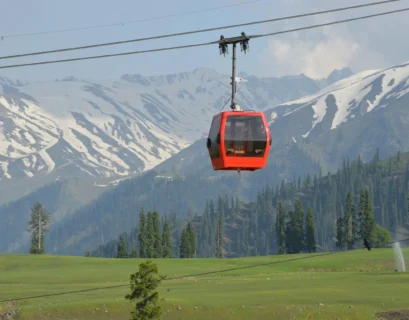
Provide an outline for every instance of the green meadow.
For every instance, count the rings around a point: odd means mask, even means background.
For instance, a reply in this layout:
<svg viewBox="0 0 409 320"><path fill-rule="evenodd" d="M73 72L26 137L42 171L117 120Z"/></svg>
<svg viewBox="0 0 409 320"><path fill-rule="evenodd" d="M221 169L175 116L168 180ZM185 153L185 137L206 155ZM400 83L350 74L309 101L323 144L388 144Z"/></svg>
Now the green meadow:
<svg viewBox="0 0 409 320"><path fill-rule="evenodd" d="M159 289L160 297L164 312L161 319L247 319L377 319L380 312L389 312L384 319L404 319L403 314L395 315L390 311L409 309L409 273L395 272L393 249L374 249L370 251L359 250L329 254L324 253L226 259L153 259L158 266L160 273L170 278L189 276L179 279L163 281ZM26 255L0 255L0 314L13 309L18 311L17 319L75 319L79 320L120 319L129 319L132 306L124 297L129 291L129 276L138 270L141 259L110 259L46 255L42 256ZM404 256L409 258L409 250L404 249Z"/></svg>

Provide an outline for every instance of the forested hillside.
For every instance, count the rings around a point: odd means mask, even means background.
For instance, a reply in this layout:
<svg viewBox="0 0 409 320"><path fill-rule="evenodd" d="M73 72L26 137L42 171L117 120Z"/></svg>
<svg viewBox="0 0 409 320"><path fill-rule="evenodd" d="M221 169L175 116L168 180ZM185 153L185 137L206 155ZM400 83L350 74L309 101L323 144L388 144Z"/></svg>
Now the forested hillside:
<svg viewBox="0 0 409 320"><path fill-rule="evenodd" d="M30 208L37 202L41 202L52 215L51 224L52 228L80 207L95 199L101 190L94 186L92 181L73 177L69 179L54 182L38 189L19 199L0 206L0 252L12 252L16 250L21 252L22 247L26 253L29 246L29 240L26 231L30 213Z"/></svg>
<svg viewBox="0 0 409 320"><path fill-rule="evenodd" d="M211 169L213 175L209 175L200 168L187 174L170 176L166 174L161 175L161 170L153 170L135 178L123 181L116 187L103 193L94 201L80 208L51 228L46 243L46 250L51 253L68 254L76 255L93 249L111 239L118 237L121 232L136 224L138 220L137 214L142 206L147 210L156 210L161 213L173 211L179 216L186 218L189 208L194 212L201 213L208 199L217 197L219 195L237 195L243 200L252 201L262 189L265 181L275 185L280 183L281 179L287 179L302 173L319 171L319 165L300 151L298 145L294 144L288 147L288 158L283 154L278 153L276 157L272 157L270 162L263 171L251 173L242 172L239 176L236 172L214 174L208 155L206 155L206 166ZM204 144L201 149L207 152ZM28 220L28 211L24 211L26 216ZM14 237L20 237L15 232ZM52 219L53 214L50 209ZM286 147L282 146L281 150Z"/></svg>
<svg viewBox="0 0 409 320"><path fill-rule="evenodd" d="M312 213L315 235L314 239L318 250L334 250L337 246L337 219L344 217L348 210L346 203L348 192L352 195L353 204L360 208L360 199L365 191L369 194L365 199L368 212L363 214L373 215L375 223L386 228L393 234L400 228L407 228L409 218L408 209L409 177L409 153L400 154L381 160L377 151L370 163L363 163L360 158L351 162L346 159L342 168L334 174L308 176L304 179L298 179L290 183L282 182L281 186L273 189L267 186L259 194L256 201L249 203L244 203L233 197L221 196L208 200L201 216L193 216L191 220L196 230L196 256L201 257L214 257L217 251L216 240L218 234L219 216L222 220L224 257L274 254L279 251L276 223L279 202L283 203L283 208L289 215L289 221L296 210L299 215L298 221L303 221L302 226L306 231L307 209ZM169 222L172 227L173 254L177 256L182 230L187 223L174 214L163 217L162 223ZM113 240L94 251L91 255L113 257L117 255L117 240ZM129 248L139 248L138 229L136 225L130 233L123 234Z"/></svg>
<svg viewBox="0 0 409 320"><path fill-rule="evenodd" d="M78 255L89 250L117 236L123 231L129 230L130 226L136 225L139 219L138 214L141 207L160 212L174 212L179 216L186 219L189 208L203 208L206 202L207 197L215 197L219 194L233 194L237 192L237 176L214 179L208 179L198 174L186 177L177 177L169 178L158 175L154 170L137 178L124 181L115 188L102 194L97 200L79 209L60 223L52 228L47 236L46 247L46 252Z"/></svg>

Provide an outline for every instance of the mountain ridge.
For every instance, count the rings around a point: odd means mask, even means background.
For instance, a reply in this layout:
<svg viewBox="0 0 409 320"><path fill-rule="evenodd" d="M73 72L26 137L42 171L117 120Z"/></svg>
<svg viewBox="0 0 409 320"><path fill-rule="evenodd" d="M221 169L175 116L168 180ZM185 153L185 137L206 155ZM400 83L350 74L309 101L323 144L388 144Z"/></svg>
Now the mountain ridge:
<svg viewBox="0 0 409 320"><path fill-rule="evenodd" d="M405 119L409 119L409 113L405 106L409 101L409 97L406 92L406 76L396 76L392 71L397 69L409 72L403 65L383 70L362 72L334 83L325 88L298 99L271 108L268 104L260 105L268 118L273 141L268 163L265 169L249 174L243 171L238 177L236 172L221 172L215 173L212 169L203 138L207 137L208 125L203 126L203 137L146 172L151 180L144 180L144 175L136 179L127 179L108 193L103 193L97 199L60 220L50 235L53 252L77 253L82 250L89 249L101 239L111 238L121 231L121 227L134 223L133 212L128 211L138 206L147 205L176 210L182 209L186 212L188 206L196 208L204 203L198 194L203 194L233 192L253 199L265 184L278 185L280 181L289 182L299 176L318 173L321 167L323 172L333 171L339 168L343 159L360 157L369 161L377 147L383 157L409 148L409 130L405 124ZM368 111L367 96L371 91L377 92L379 96L396 93L384 108L375 108ZM339 110L356 109L356 104L361 104L363 112L354 118L335 118ZM387 85L380 86L378 78L384 72L388 73L388 77L395 80L393 93ZM177 198L174 202L169 197L170 192L182 192L197 192L187 201ZM244 89L249 92L260 89L263 80L250 78ZM220 110L216 103L209 108L209 119ZM195 189L185 182L189 181L200 181L202 189ZM128 76L131 81L145 81L144 87L150 82L146 78ZM79 225L84 226L74 234L65 231ZM151 78L163 86L167 78ZM229 85L222 85L227 98L230 94ZM347 93L344 101L338 97L343 91ZM305 79L303 75L289 78L297 80ZM121 210L116 210L114 206L123 203ZM150 172L162 178L158 180L150 175ZM94 88L99 90L105 84L101 83ZM185 93L187 101L194 101ZM187 76L181 74L180 81ZM108 211L102 209L109 204ZM267 89L265 95L271 94ZM266 101L263 97L258 101ZM315 110L322 111L319 115ZM362 92L362 96L355 95ZM140 197L134 199L135 194Z"/></svg>
<svg viewBox="0 0 409 320"><path fill-rule="evenodd" d="M114 180L134 176L152 168L207 135L212 117L230 97L230 77L211 69L198 68L190 72L184 72L158 76L144 76L137 74L126 74L117 79L108 79L99 81L69 77L48 82L31 83L16 79L0 78L0 189L5 188L13 181L14 191L7 189L10 199L17 199L33 189L22 192L23 186L30 185L36 188L62 177L78 176L91 177L100 185L100 180ZM320 89L317 81L304 76L276 78L260 78L249 76L248 83L239 84L238 102L254 109L265 110L279 103L313 93ZM0 204L7 200L0 196Z"/></svg>

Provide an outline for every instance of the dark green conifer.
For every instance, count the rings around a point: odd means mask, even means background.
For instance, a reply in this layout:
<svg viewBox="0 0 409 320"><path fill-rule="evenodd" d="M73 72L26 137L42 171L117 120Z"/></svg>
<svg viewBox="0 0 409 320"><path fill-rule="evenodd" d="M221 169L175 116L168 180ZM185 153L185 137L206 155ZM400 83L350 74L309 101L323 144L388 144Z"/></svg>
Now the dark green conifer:
<svg viewBox="0 0 409 320"><path fill-rule="evenodd" d="M155 210L153 213L153 224L154 228L153 245L153 258L162 258L163 256L162 232L160 216L158 212Z"/></svg>
<svg viewBox="0 0 409 320"><path fill-rule="evenodd" d="M140 212L139 229L139 237L138 235L139 241L139 256L142 258L146 258L148 257L147 246L147 227L146 216L144 212L144 208L142 208Z"/></svg>
<svg viewBox="0 0 409 320"><path fill-rule="evenodd" d="M170 224L168 220L167 222L165 222L162 240L163 240L163 257L166 258L172 258L172 237L171 235Z"/></svg>
<svg viewBox="0 0 409 320"><path fill-rule="evenodd" d="M317 251L316 250L315 229L315 226L313 213L312 208L308 208L307 212L306 223L306 248L309 253Z"/></svg>
<svg viewBox="0 0 409 320"><path fill-rule="evenodd" d="M117 251L117 258L127 258L128 256L128 254L126 244L125 235L126 234L122 233L119 238L119 241Z"/></svg>
<svg viewBox="0 0 409 320"><path fill-rule="evenodd" d="M279 201L278 206L278 210L276 220L276 230L278 254L284 254L286 250L285 240L286 238L286 213L284 207L283 201Z"/></svg>

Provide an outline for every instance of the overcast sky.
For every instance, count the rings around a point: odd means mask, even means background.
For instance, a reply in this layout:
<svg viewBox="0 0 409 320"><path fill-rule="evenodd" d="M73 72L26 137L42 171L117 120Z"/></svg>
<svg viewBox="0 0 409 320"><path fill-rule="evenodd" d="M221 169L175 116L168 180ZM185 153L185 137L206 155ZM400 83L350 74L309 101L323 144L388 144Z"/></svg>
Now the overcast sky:
<svg viewBox="0 0 409 320"><path fill-rule="evenodd" d="M42 0L5 0L2 4L2 17L0 21L0 36L4 37L0 44L0 56L136 38L247 22L347 6L375 1L368 0L264 0L235 7L117 26L33 36L8 37L15 34L49 31L144 19L246 2L245 0L209 0L205 1L165 0L136 1L132 0L72 0L68 1ZM355 72L363 70L383 68L409 60L409 43L404 36L409 28L409 11L340 25L251 40L248 55L238 53L238 70L259 76L283 76L303 73L314 78L326 77L333 69L348 66ZM137 73L145 75L156 75L189 71L201 67L211 68L230 74L231 55L225 58L219 55L217 45L173 51L49 65L0 70L0 75L32 81L45 81L70 76L93 79L115 78L126 73ZM348 11L334 14L224 30L179 37L64 53L3 60L0 65L59 59L147 49L212 41L217 40L223 33L226 37L237 36L244 30L248 35L272 32L352 17L403 8L409 4L403 0L396 3Z"/></svg>

